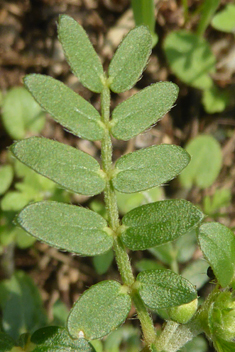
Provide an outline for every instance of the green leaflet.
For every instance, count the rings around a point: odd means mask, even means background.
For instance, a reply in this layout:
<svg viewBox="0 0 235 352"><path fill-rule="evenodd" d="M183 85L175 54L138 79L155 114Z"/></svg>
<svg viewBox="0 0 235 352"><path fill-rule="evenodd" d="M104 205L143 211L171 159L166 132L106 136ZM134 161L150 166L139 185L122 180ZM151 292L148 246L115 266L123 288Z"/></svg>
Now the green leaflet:
<svg viewBox="0 0 235 352"><path fill-rule="evenodd" d="M69 146L46 138L37 137L33 137L15 143L12 145L11 150L14 156L19 160L40 174L50 179L66 189L73 192L91 196L102 192L105 186L105 180L100 176L101 172L99 164L93 157L81 151Z"/></svg>
<svg viewBox="0 0 235 352"><path fill-rule="evenodd" d="M124 193L132 193L142 191L162 184L173 179L175 177L187 166L190 160L189 154L182 148L174 145L163 144L158 146L154 146L147 148L125 155L118 159L115 166L115 172L113 180L114 189Z"/></svg>
<svg viewBox="0 0 235 352"><path fill-rule="evenodd" d="M235 274L235 237L233 233L230 229L223 225L215 222L212 222L201 225L198 238L201 249L204 255L207 259L218 281L222 287L228 286L231 282Z"/></svg>
<svg viewBox="0 0 235 352"><path fill-rule="evenodd" d="M86 256L98 255L107 251L112 247L113 240L106 227L107 225L106 221L98 214L90 210L77 206L51 201L44 201L29 205L21 211L17 218L17 223L25 230L37 239L47 243L52 246L60 249Z"/></svg>
<svg viewBox="0 0 235 352"><path fill-rule="evenodd" d="M83 293L79 300L74 305L69 315L67 325L69 332L73 338L78 338L79 336L83 336L87 339L98 339L108 334L124 322L131 308L131 299L129 295L125 293L125 289L117 281L106 280L94 285L89 289Z"/></svg>
<svg viewBox="0 0 235 352"><path fill-rule="evenodd" d="M198 37L197 35L181 29L180 31L170 32L164 43L164 48L168 62L169 62L171 70L184 82L198 89L207 89L212 86L213 82L209 74L215 70L215 66L216 60L206 39Z"/></svg>
<svg viewBox="0 0 235 352"><path fill-rule="evenodd" d="M147 63L147 61L151 53L152 43L152 38L150 33L146 26L139 26L130 31L127 35L123 40L116 52L110 64L108 72L110 84L110 89L116 93L120 93L125 91L133 87L140 77Z"/></svg>
<svg viewBox="0 0 235 352"><path fill-rule="evenodd" d="M94 92L99 93L102 91L103 87L102 80L104 76L103 68L99 58L92 45L86 33L82 27L72 18L66 15L60 15L59 20L58 31L59 39L63 47L64 52L67 60L73 72L84 86Z"/></svg>
<svg viewBox="0 0 235 352"><path fill-rule="evenodd" d="M115 138L123 140L128 140L144 131L164 116L172 107L175 102L178 95L178 87L174 84L170 82L158 82L142 90L117 106L114 110L112 115L112 119L110 123L111 128L111 132Z"/></svg>
<svg viewBox="0 0 235 352"><path fill-rule="evenodd" d="M203 218L203 213L191 203L185 200L165 200L141 206L132 210L124 216L122 221L123 225L123 232L121 233L121 237L125 245L132 250L143 250L165 243L172 241L185 234L190 230L199 225Z"/></svg>
<svg viewBox="0 0 235 352"><path fill-rule="evenodd" d="M33 334L31 338L31 342L36 345L31 351L34 352L92 352L96 352L92 346L89 342L82 338L75 340L72 339L64 328L55 326L50 326L38 330Z"/></svg>
<svg viewBox="0 0 235 352"><path fill-rule="evenodd" d="M150 270L144 271L138 274L137 279L138 282L141 283L139 290L140 295L143 300L148 308L152 309L165 308L176 306L188 303L197 298L197 292L194 287L190 282L179 275L175 273L170 270L162 269L164 270L157 269L159 270Z"/></svg>
<svg viewBox="0 0 235 352"><path fill-rule="evenodd" d="M101 140L103 135L103 129L100 123L100 116L97 110L92 105L68 87L61 82L49 76L38 74L31 74L25 77L24 82L26 86L35 99L45 110L51 114L54 119L72 133L82 138L94 141L95 140Z"/></svg>

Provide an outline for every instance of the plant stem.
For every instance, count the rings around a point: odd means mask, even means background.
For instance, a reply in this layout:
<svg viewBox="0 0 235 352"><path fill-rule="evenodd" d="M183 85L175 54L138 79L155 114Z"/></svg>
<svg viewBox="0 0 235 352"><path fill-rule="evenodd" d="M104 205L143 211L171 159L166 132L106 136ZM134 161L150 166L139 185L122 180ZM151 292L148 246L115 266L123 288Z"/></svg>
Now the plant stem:
<svg viewBox="0 0 235 352"><path fill-rule="evenodd" d="M138 290L134 286L135 280L129 258L124 245L119 235L118 230L120 226L119 216L115 191L112 184L113 165L112 160L112 143L109 129L110 109L110 91L108 87L104 85L104 88L101 94L101 116L104 127L104 136L102 140L101 147L102 167L107 176L106 187L104 191L104 197L108 215L109 225L114 234L114 242L113 247L118 268L124 285L126 285L129 289L130 294L135 305L136 309L142 328L147 351L151 352L150 345L153 344L156 338L155 332L152 320L147 310L145 305L140 296Z"/></svg>
<svg viewBox="0 0 235 352"><path fill-rule="evenodd" d="M155 329L154 328L152 319L148 312L144 303L138 292L138 291L133 290L132 295L131 294L132 298L134 304L136 308L137 314L140 321L145 341L145 342L147 346L151 346L154 342L156 339Z"/></svg>
<svg viewBox="0 0 235 352"><path fill-rule="evenodd" d="M176 352L181 348L194 337L201 333L203 331L200 324L197 319L194 319L187 324L182 325L172 321L168 321L163 331L159 337L156 341L156 346L159 351Z"/></svg>
<svg viewBox="0 0 235 352"><path fill-rule="evenodd" d="M134 278L131 267L129 257L121 240L118 236L117 231L120 225L118 209L117 205L116 196L112 183L111 178L113 169L112 158L112 146L110 134L109 129L109 120L110 98L110 92L108 87L104 87L103 91L101 95L101 103L102 121L105 126L105 131L101 147L102 164L103 170L106 173L107 177L106 187L104 193L105 198L105 202L108 214L109 224L114 233L114 250L117 263L122 279L124 284L130 287L134 282Z"/></svg>

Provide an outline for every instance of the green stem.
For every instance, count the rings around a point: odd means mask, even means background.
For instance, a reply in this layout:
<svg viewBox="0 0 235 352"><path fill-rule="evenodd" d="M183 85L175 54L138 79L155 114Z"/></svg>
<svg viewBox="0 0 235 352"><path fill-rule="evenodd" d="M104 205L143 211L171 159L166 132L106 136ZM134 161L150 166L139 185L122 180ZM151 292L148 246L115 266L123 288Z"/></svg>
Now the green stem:
<svg viewBox="0 0 235 352"><path fill-rule="evenodd" d="M105 126L105 131L103 139L101 148L102 162L103 171L106 173L107 177L106 187L104 193L110 228L114 231L114 250L118 267L124 284L130 287L134 282L134 278L131 267L129 257L121 240L118 236L118 229L120 225L119 218L116 196L112 183L111 179L113 170L112 157L112 146L110 134L109 130L109 126L110 92L108 87L104 87L103 91L101 95L101 101L102 121Z"/></svg>
<svg viewBox="0 0 235 352"><path fill-rule="evenodd" d="M182 3L184 11L184 18L185 24L187 22L188 18L188 0L182 0Z"/></svg>
<svg viewBox="0 0 235 352"><path fill-rule="evenodd" d="M135 305L136 309L142 328L147 350L151 351L150 345L153 344L156 338L155 332L152 320L135 286L135 280L129 258L124 245L119 235L119 231L118 230L120 226L119 216L115 191L112 184L113 167L112 158L112 143L109 129L110 109L110 89L105 85L101 95L101 116L104 127L104 136L102 140L101 147L102 167L107 177L106 186L104 192L105 203L108 215L109 225L114 234L114 242L113 247L118 268L124 285L128 286L133 301Z"/></svg>
<svg viewBox="0 0 235 352"><path fill-rule="evenodd" d="M168 321L163 331L160 336L156 340L156 346L159 351L176 352L181 348L188 342L194 338L194 337L203 332L201 325L197 319L194 319L187 324L182 325L172 321Z"/></svg>
<svg viewBox="0 0 235 352"><path fill-rule="evenodd" d="M152 319L148 312L144 303L137 290L133 290L131 295L132 297L133 302L136 308L137 314L140 321L145 341L146 345L149 347L154 343L156 339L156 335Z"/></svg>
<svg viewBox="0 0 235 352"><path fill-rule="evenodd" d="M201 11L201 18L197 28L196 34L200 37L203 37L204 34L215 12L218 6L219 6L220 0L205 0L203 3Z"/></svg>

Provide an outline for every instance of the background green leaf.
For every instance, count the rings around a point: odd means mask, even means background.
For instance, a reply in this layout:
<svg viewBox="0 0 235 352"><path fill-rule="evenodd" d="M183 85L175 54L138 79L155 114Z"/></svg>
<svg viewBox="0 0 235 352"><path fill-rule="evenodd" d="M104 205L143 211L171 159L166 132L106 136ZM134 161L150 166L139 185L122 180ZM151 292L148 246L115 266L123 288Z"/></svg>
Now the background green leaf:
<svg viewBox="0 0 235 352"><path fill-rule="evenodd" d="M158 36L155 32L155 7L154 0L131 0L131 4L134 15L135 22L136 26L142 25L146 25L150 31L151 35L152 35L152 47L153 47L157 44L158 40Z"/></svg>
<svg viewBox="0 0 235 352"><path fill-rule="evenodd" d="M79 300L75 304L69 314L67 325L69 332L73 338L78 338L79 334L83 333L85 338L90 339L95 339L100 338L108 334L124 322L131 308L131 299L129 295L123 291L122 287L117 281L106 280L94 285L89 289L83 293Z"/></svg>
<svg viewBox="0 0 235 352"><path fill-rule="evenodd" d="M45 201L32 204L23 209L17 218L17 222L21 227L39 240L45 242L54 247L78 254L91 256L100 254L107 251L111 248L113 241L112 236L106 232L107 223L100 215L90 210L77 206L51 201Z"/></svg>
<svg viewBox="0 0 235 352"><path fill-rule="evenodd" d="M116 191L116 194L118 207L120 214L124 215L129 211L141 205L149 203L155 202L164 198L164 192L162 187L155 187L148 190L138 193L129 194L127 193L123 193Z"/></svg>
<svg viewBox="0 0 235 352"><path fill-rule="evenodd" d="M132 210L124 216L122 221L124 228L121 237L125 245L132 250L142 250L172 241L188 232L190 230L199 225L203 218L203 213L189 202L185 200L166 200L141 206Z"/></svg>
<svg viewBox="0 0 235 352"><path fill-rule="evenodd" d="M10 335L14 339L18 338L20 334L27 332L32 332L45 325L47 321L45 313L43 309L40 295L37 287L29 276L22 271L18 271L9 279L2 281L0 285L0 304L2 311L2 322L4 331Z"/></svg>
<svg viewBox="0 0 235 352"><path fill-rule="evenodd" d="M183 82L199 89L209 89L212 85L212 80L208 74L215 70L215 58L207 41L203 38L198 37L197 35L183 30L172 32L165 38L164 47L165 53L171 69L175 75L179 77Z"/></svg>
<svg viewBox="0 0 235 352"><path fill-rule="evenodd" d="M93 264L97 273L100 275L106 273L110 266L112 262L114 257L112 248L110 250L105 253L102 254L94 257L93 260Z"/></svg>
<svg viewBox="0 0 235 352"><path fill-rule="evenodd" d="M11 148L12 153L16 158L42 175L52 180L68 190L85 195L93 195L98 194L105 188L105 181L100 175L100 167L97 161L89 155L81 151L67 145L45 138L37 137L33 137L14 143Z"/></svg>
<svg viewBox="0 0 235 352"><path fill-rule="evenodd" d="M180 147L173 145L163 144L158 146L154 146L136 151L125 155L118 159L115 166L115 173L112 181L115 189L121 192L128 193L132 193L148 189L162 184L173 179L175 177L188 165L190 158L187 152L186 152Z"/></svg>
<svg viewBox="0 0 235 352"><path fill-rule="evenodd" d="M184 269L181 273L181 274L184 278L188 280L194 285L195 285L197 290L201 289L208 280L209 282L209 278L207 275L208 264L205 260L200 258L200 259L194 261L184 268Z"/></svg>
<svg viewBox="0 0 235 352"><path fill-rule="evenodd" d="M146 26L140 26L131 30L123 40L117 50L112 59L109 67L108 72L110 83L110 89L116 93L120 93L132 88L140 77L147 63L147 61L151 53L152 43L152 38L150 33Z"/></svg>
<svg viewBox="0 0 235 352"><path fill-rule="evenodd" d="M229 285L235 274L235 237L232 231L228 228L220 223L213 222L209 223L203 224L200 228L198 239L202 251L211 266L216 277L221 286L225 287Z"/></svg>
<svg viewBox="0 0 235 352"><path fill-rule="evenodd" d="M180 180L183 186L187 188L191 188L194 184L199 187L203 189L211 186L215 181L220 171L222 163L222 154L220 145L214 137L210 135L200 135L195 138L189 142L185 149L191 156L191 161L189 165L180 175Z"/></svg>
<svg viewBox="0 0 235 352"><path fill-rule="evenodd" d="M14 341L10 336L3 332L0 332L0 352L9 352L14 346Z"/></svg>
<svg viewBox="0 0 235 352"><path fill-rule="evenodd" d="M194 287L190 282L179 275L175 273L170 270L161 270L147 270L139 273L137 277L137 281L141 283L139 290L140 295L148 308L152 309L165 308L176 306L183 304L188 303L197 298L197 293Z"/></svg>
<svg viewBox="0 0 235 352"><path fill-rule="evenodd" d="M11 184L13 179L14 174L13 173L13 169L11 165L5 165L0 168L0 195L4 194L7 191Z"/></svg>
<svg viewBox="0 0 235 352"><path fill-rule="evenodd" d="M92 45L85 31L80 24L76 22L73 18L66 15L60 15L59 20L58 31L59 39L63 47L64 52L67 60L75 76L77 76L81 83L87 88L94 92L99 93L102 91L103 87L102 81L104 74L102 65L99 58Z"/></svg>
<svg viewBox="0 0 235 352"><path fill-rule="evenodd" d="M178 351L181 352L207 352L208 350L208 346L206 341L204 337L202 336L196 336L190 341L182 348Z"/></svg>
<svg viewBox="0 0 235 352"><path fill-rule="evenodd" d="M229 102L229 97L228 92L218 88L214 85L208 89L204 90L203 93L202 101L205 109L207 113L211 114L224 111Z"/></svg>
<svg viewBox="0 0 235 352"><path fill-rule="evenodd" d="M235 29L235 4L231 3L228 3L223 9L215 15L211 23L214 28L221 31L231 33L229 32L234 33Z"/></svg>
<svg viewBox="0 0 235 352"><path fill-rule="evenodd" d="M100 121L100 116L97 110L83 98L61 82L49 76L38 74L29 74L24 79L24 83L37 102L59 123L75 135L90 140L101 140L103 135L103 129L99 123Z"/></svg>
<svg viewBox="0 0 235 352"><path fill-rule="evenodd" d="M23 87L14 87L8 91L3 100L2 107L2 120L5 128L10 136L14 139L21 139L25 137L27 132L38 133L43 129L45 122L45 114L40 107L36 102L28 91Z"/></svg>
<svg viewBox="0 0 235 352"><path fill-rule="evenodd" d="M82 338L77 340L73 340L69 335L66 329L60 327L54 326L43 328L38 330L32 335L31 340L32 343L36 344L35 348L32 349L32 352L72 352L70 351L77 352L95 352L92 346L89 342Z"/></svg>
<svg viewBox="0 0 235 352"><path fill-rule="evenodd" d="M144 131L160 119L171 109L177 98L178 94L178 87L171 82L158 82L140 91L117 106L113 111L111 123L111 132L115 138L123 140L128 140Z"/></svg>

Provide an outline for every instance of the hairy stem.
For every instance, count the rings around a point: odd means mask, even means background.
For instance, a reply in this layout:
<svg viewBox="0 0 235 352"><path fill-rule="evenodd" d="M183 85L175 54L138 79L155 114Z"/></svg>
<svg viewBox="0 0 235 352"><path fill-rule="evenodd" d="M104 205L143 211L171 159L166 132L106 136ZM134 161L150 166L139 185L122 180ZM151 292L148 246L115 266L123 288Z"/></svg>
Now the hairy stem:
<svg viewBox="0 0 235 352"><path fill-rule="evenodd" d="M159 337L156 341L156 346L159 351L176 352L196 336L202 332L202 328L197 319L193 319L192 321L187 324L183 325L177 323L172 321L168 321L163 331Z"/></svg>
<svg viewBox="0 0 235 352"><path fill-rule="evenodd" d="M107 176L106 187L104 193L105 202L108 215L109 225L114 234L114 243L113 247L118 268L124 285L128 286L134 304L141 324L146 345L146 351L150 352L151 351L150 347L154 342L156 338L152 320L137 290L134 286L135 280L132 270L129 257L123 244L118 232L120 225L116 196L112 183L113 166L112 159L112 143L109 129L110 109L110 89L105 85L101 95L101 116L105 131L101 146L102 167Z"/></svg>

